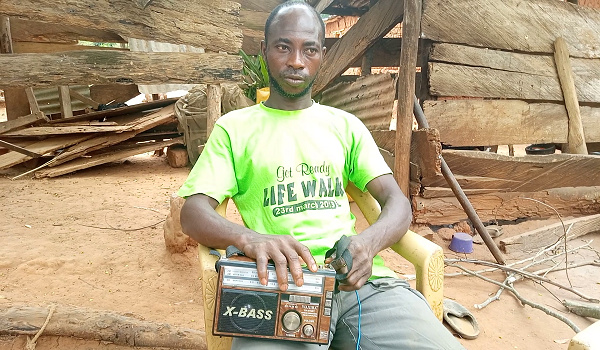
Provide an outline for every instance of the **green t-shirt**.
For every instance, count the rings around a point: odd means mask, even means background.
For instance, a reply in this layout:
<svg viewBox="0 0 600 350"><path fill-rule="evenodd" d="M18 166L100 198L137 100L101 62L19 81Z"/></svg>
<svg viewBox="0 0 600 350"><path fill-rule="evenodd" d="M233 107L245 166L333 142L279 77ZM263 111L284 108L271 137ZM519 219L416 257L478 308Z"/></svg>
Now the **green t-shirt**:
<svg viewBox="0 0 600 350"><path fill-rule="evenodd" d="M303 110L287 111L269 108L260 104L228 113L218 120L201 155L178 194L183 198L201 193L211 197L220 203L227 197L233 198L246 226L254 231L265 234L291 235L308 247L319 265L323 262L325 253L343 235L355 235L355 218L351 211L344 189L350 180L364 192L367 183L378 176L391 173L368 130L360 120L349 113L313 102L312 106ZM395 276L394 272L384 266L382 259L378 255L374 260L373 277Z"/></svg>

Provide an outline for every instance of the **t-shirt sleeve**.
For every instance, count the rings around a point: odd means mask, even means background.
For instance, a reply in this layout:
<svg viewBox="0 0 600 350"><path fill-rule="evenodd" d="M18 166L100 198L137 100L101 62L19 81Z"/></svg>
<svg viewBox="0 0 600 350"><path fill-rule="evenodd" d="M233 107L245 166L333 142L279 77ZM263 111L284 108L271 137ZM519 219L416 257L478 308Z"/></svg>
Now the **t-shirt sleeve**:
<svg viewBox="0 0 600 350"><path fill-rule="evenodd" d="M238 192L238 188L234 168L234 164L232 155L231 142L229 135L224 128L217 124L214 128L201 154L182 187L179 190L177 194L181 197L186 198L195 194L204 194L215 199L220 203L227 197L232 197Z"/></svg>
<svg viewBox="0 0 600 350"><path fill-rule="evenodd" d="M360 190L365 191L367 184L375 178L385 174L392 174L391 170L383 158L371 134L364 124L357 118L353 124L352 143L352 147L350 153L350 159L349 180L353 182Z"/></svg>

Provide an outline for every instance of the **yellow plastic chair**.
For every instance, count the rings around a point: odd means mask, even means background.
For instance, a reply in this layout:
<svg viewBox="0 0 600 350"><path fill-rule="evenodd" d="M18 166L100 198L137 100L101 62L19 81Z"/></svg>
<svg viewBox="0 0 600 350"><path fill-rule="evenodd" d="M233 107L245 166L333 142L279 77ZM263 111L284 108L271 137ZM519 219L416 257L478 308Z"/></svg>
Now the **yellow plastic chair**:
<svg viewBox="0 0 600 350"><path fill-rule="evenodd" d="M414 265L416 272L416 287L425 297L437 318L441 321L443 316L443 274L444 265L442 248L434 243L409 230L402 239L391 247L395 251ZM214 268L217 257L209 254L209 248L199 245L199 257L200 261L204 307L205 329L208 350L230 350L232 338L228 337L221 337L212 335L216 292L216 286L218 275ZM369 224L375 222L380 214L380 207L376 200L367 192L363 192L350 182L345 191L353 198ZM221 216L226 217L226 211L228 198L215 209Z"/></svg>

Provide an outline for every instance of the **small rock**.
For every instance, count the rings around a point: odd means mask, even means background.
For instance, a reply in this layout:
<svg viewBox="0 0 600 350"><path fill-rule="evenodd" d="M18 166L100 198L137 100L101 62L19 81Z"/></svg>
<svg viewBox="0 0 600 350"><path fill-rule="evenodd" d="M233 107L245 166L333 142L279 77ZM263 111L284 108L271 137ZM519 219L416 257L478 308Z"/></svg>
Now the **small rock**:
<svg viewBox="0 0 600 350"><path fill-rule="evenodd" d="M451 241L453 236L456 232L454 229L450 228L440 228L437 232L437 233L442 239L447 241Z"/></svg>
<svg viewBox="0 0 600 350"><path fill-rule="evenodd" d="M473 234L471 226L469 225L467 221L460 221L453 227L456 232L462 232L470 234Z"/></svg>

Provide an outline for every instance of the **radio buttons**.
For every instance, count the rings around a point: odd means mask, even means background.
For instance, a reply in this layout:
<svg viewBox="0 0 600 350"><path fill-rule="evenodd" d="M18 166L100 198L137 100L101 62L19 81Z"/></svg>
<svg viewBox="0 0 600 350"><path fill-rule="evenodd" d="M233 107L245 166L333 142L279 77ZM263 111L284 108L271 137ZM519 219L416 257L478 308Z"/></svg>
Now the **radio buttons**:
<svg viewBox="0 0 600 350"><path fill-rule="evenodd" d="M330 316L331 314L331 308L326 308L328 307L324 308L324 315L326 316Z"/></svg>
<svg viewBox="0 0 600 350"><path fill-rule="evenodd" d="M308 337L312 337L314 333L314 328L312 325L308 324L307 324L303 327L302 331L304 335Z"/></svg>
<svg viewBox="0 0 600 350"><path fill-rule="evenodd" d="M300 327L301 321L301 317L299 313L295 311L287 311L282 317L282 321L284 329L289 332L295 332Z"/></svg>
<svg viewBox="0 0 600 350"><path fill-rule="evenodd" d="M331 307L332 305L332 300L325 300L325 306L327 307Z"/></svg>

